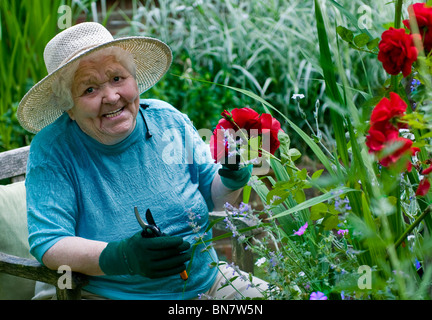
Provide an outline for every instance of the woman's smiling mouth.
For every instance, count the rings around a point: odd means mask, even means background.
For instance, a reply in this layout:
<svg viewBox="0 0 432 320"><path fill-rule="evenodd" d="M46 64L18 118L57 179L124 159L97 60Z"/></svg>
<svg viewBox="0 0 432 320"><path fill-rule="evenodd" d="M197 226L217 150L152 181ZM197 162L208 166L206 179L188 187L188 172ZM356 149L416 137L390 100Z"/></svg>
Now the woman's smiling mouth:
<svg viewBox="0 0 432 320"><path fill-rule="evenodd" d="M124 108L123 106L122 108L120 108L109 113L103 115L103 117L109 118L113 118L120 115L123 112Z"/></svg>

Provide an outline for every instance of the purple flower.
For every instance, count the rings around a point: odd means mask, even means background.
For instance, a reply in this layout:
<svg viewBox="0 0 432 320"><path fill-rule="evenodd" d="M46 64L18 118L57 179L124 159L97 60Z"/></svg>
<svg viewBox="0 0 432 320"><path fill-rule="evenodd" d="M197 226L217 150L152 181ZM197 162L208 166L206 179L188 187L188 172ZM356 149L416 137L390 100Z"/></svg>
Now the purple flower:
<svg viewBox="0 0 432 320"><path fill-rule="evenodd" d="M348 233L348 229L342 229L338 230L337 234L347 235Z"/></svg>
<svg viewBox="0 0 432 320"><path fill-rule="evenodd" d="M311 292L313 293L310 295L310 300L326 300L328 299L327 296L323 295L325 294L319 291L315 292Z"/></svg>
<svg viewBox="0 0 432 320"><path fill-rule="evenodd" d="M294 232L294 235L298 235L299 236L303 235L303 234L308 226L308 225L307 221L299 230Z"/></svg>

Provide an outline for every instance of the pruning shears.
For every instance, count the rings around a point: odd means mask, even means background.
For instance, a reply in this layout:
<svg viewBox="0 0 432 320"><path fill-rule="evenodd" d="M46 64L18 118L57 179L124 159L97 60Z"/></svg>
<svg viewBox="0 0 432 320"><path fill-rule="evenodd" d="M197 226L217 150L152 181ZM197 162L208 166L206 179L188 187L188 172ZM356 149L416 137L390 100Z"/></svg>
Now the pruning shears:
<svg viewBox="0 0 432 320"><path fill-rule="evenodd" d="M142 228L141 236L144 238L150 238L163 236L163 234L159 228L158 228L152 215L150 209L147 209L146 214L146 219L148 223L145 223L142 219L138 211L138 209L135 205L134 210L135 216L138 222ZM187 270L185 270L180 273L180 275L183 280L187 280L188 279L188 275L186 271Z"/></svg>
<svg viewBox="0 0 432 320"><path fill-rule="evenodd" d="M143 238L148 238L159 237L163 235L159 228L157 226L152 216L150 209L147 209L146 214L146 219L148 222L148 224L143 221L138 211L138 207L134 207L134 210L136 218L143 230L141 234Z"/></svg>

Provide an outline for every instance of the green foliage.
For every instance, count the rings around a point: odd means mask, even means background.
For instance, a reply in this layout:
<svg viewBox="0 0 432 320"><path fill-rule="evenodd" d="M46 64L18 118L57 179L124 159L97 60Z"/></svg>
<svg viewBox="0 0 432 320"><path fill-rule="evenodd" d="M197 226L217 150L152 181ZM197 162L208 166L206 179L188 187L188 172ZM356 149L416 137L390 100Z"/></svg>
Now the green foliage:
<svg viewBox="0 0 432 320"><path fill-rule="evenodd" d="M59 19L64 12L58 12L61 5L69 5L72 9L72 25L83 10L89 12L88 8L92 1L55 0L51 1L39 0L19 0L15 1L4 0L0 2L0 112L0 151L12 149L29 144L34 135L27 132L20 126L16 117L16 113L19 102L31 87L48 74L44 63L43 52L46 44L59 32L58 25Z"/></svg>
<svg viewBox="0 0 432 320"><path fill-rule="evenodd" d="M431 193L424 196L416 195L416 190L422 177L422 165L430 166L430 104L431 80L430 57L420 58L415 66L414 80L421 79L421 85L415 86L412 78L392 76L390 81L382 80L381 88L372 90L372 81L361 94L368 99L365 103L354 104L352 97L354 91L349 84L346 71L351 64L343 59L346 47L362 55L376 53L377 40L365 29L356 35L344 27L335 28L334 38L340 36L349 46L339 46L333 53L330 46L332 33L328 15L329 8L322 9L319 1L315 1L315 14L320 51L320 61L326 85L326 93L335 113L330 118L334 131L336 145L325 147L319 139L312 139L299 127L270 103L250 91L232 88L247 95L263 105L266 110L278 113L288 124L290 133L288 138L281 136L282 145L278 157L271 157L270 162L276 178L269 176L259 178L253 177L249 184L264 202L264 209L254 214L262 219L255 225L265 229L267 236L262 239L242 239L258 257L259 269L275 290L266 291L268 297L279 299L309 299L313 292L320 291L331 299L431 299L430 285L432 274L430 250L432 243ZM410 126L407 134L412 134L416 146L421 148L417 159L412 159L416 168L407 171L406 163L382 168L368 151L364 141L368 128L362 119L369 119L371 108L390 91L399 92L409 102L411 109L401 121ZM291 137L297 133L307 144L327 170L314 172L311 177L304 169L297 168L289 153ZM346 8L331 1L350 21L353 17ZM312 188L320 194L307 198L303 198L304 190ZM400 20L401 0L394 3L396 15ZM363 282L362 270L370 272L365 276L370 280ZM326 158L325 153L329 154L328 149L334 149L333 157ZM386 149L387 155L393 153L395 149ZM378 98L373 99L375 91Z"/></svg>
<svg viewBox="0 0 432 320"><path fill-rule="evenodd" d="M57 9L64 2L59 0L47 2L42 0L31 1L22 0L18 1L0 1L0 20L1 24L0 35L0 53L1 57L0 64L1 75L0 88L0 150L10 149L28 144L30 137L19 125L16 118L16 110L18 103L31 86L46 75L46 70L43 60L43 52L45 44L57 33Z"/></svg>
<svg viewBox="0 0 432 320"><path fill-rule="evenodd" d="M338 26L336 30L341 39L347 42L351 47L360 51L364 51L372 53L377 53L378 44L380 39L379 38L371 39L368 33L361 33L354 36L354 33L350 30L342 26ZM366 50L362 47L366 47L369 51Z"/></svg>

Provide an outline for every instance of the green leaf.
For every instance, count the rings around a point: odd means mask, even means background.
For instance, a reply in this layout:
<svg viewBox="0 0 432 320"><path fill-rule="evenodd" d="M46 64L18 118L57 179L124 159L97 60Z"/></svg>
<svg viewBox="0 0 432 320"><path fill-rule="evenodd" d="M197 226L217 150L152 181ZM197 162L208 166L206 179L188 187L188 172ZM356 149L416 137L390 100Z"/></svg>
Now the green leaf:
<svg viewBox="0 0 432 320"><path fill-rule="evenodd" d="M353 26L360 32L362 32L367 34L371 37L372 37L367 29L363 28L360 28L358 22L358 17L350 12L350 11L336 1L334 0L329 0L331 4L333 4L344 16L348 18L348 22L349 20ZM383 29L387 29L389 28L385 28Z"/></svg>
<svg viewBox="0 0 432 320"><path fill-rule="evenodd" d="M307 178L307 170L308 169L304 168L303 169L297 172L297 178L301 180L306 180Z"/></svg>
<svg viewBox="0 0 432 320"><path fill-rule="evenodd" d="M328 211L328 208L326 204L322 203L319 203L311 207L310 211L311 211L310 219L315 221L320 219L324 217Z"/></svg>
<svg viewBox="0 0 432 320"><path fill-rule="evenodd" d="M318 170L312 174L311 179L313 180L318 179L321 175L323 173L324 169L319 169L321 170Z"/></svg>
<svg viewBox="0 0 432 320"><path fill-rule="evenodd" d="M339 219L337 215L328 214L324 219L322 223L324 227L325 230L331 230L337 228L338 222L339 224Z"/></svg>
<svg viewBox="0 0 432 320"><path fill-rule="evenodd" d="M306 199L306 197L304 191L301 189L296 191L294 195L294 199L297 203L301 203L305 201Z"/></svg>
<svg viewBox="0 0 432 320"><path fill-rule="evenodd" d="M372 40L371 40L367 43L367 47L369 50L373 50L378 47L380 39L381 38L376 38Z"/></svg>
<svg viewBox="0 0 432 320"><path fill-rule="evenodd" d="M290 157L292 161L294 161L300 158L301 156L301 155L300 151L295 148L291 148L290 150L289 148L288 154Z"/></svg>
<svg viewBox="0 0 432 320"><path fill-rule="evenodd" d="M353 40L354 36L352 31L342 26L337 26L336 30L338 34L341 38L343 40L349 43L351 43Z"/></svg>
<svg viewBox="0 0 432 320"><path fill-rule="evenodd" d="M248 185L246 185L243 189L243 203L249 203L252 187Z"/></svg>
<svg viewBox="0 0 432 320"><path fill-rule="evenodd" d="M266 200L267 204L270 204L270 201L274 201L271 204L275 206L280 204L286 200L290 193L289 191L278 189L272 189L267 195ZM274 198L275 196L279 198L275 200Z"/></svg>
<svg viewBox="0 0 432 320"><path fill-rule="evenodd" d="M370 37L366 34L365 33L361 33L361 34L355 36L353 40L355 45L356 45L360 48L366 45L370 41Z"/></svg>

